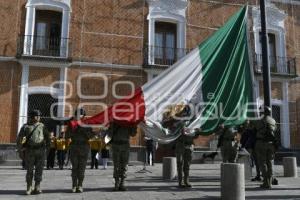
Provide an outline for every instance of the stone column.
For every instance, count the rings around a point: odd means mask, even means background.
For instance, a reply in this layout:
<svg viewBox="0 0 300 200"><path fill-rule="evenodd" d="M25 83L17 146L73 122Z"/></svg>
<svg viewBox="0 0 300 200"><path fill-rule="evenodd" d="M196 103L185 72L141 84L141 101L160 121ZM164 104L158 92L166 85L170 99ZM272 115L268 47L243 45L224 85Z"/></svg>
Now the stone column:
<svg viewBox="0 0 300 200"><path fill-rule="evenodd" d="M297 172L297 162L296 157L284 157L283 160L284 176L285 177L296 177L294 178L298 177Z"/></svg>
<svg viewBox="0 0 300 200"><path fill-rule="evenodd" d="M243 153L239 153L239 157L237 161L237 162L244 165L244 170L245 180L250 180L252 176L252 168L250 164L250 154L246 152L241 152Z"/></svg>
<svg viewBox="0 0 300 200"><path fill-rule="evenodd" d="M176 178L177 170L177 168L176 157L164 157L163 160L163 172L162 170L163 179L170 180L172 180Z"/></svg>
<svg viewBox="0 0 300 200"><path fill-rule="evenodd" d="M221 165L221 199L224 200L245 200L245 188L244 169L244 165L235 163L224 163L222 164Z"/></svg>

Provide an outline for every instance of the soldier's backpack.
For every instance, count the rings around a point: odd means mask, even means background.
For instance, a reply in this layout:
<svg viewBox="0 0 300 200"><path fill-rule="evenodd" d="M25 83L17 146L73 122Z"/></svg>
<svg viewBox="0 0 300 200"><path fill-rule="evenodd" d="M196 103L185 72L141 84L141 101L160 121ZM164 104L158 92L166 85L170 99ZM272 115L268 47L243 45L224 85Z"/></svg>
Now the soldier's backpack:
<svg viewBox="0 0 300 200"><path fill-rule="evenodd" d="M37 124L31 132L27 137L27 144L30 146L40 146L44 144L44 139L43 124L39 124L41 123Z"/></svg>
<svg viewBox="0 0 300 200"><path fill-rule="evenodd" d="M264 127L265 139L266 141L270 141L275 142L276 139L275 134L276 126L272 127L274 126L270 124L267 120L267 118L264 118L263 121Z"/></svg>

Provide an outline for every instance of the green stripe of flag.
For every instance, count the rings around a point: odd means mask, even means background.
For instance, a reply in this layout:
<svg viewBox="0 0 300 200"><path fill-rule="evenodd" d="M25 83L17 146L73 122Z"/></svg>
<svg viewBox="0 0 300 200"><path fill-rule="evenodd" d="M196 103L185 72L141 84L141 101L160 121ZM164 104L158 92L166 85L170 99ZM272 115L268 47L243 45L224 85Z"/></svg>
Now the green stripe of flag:
<svg viewBox="0 0 300 200"><path fill-rule="evenodd" d="M247 39L247 5L238 12L229 19L227 23L216 32L208 39L199 45L199 49L202 66L203 80L202 90L203 92L203 99L205 103L211 103L205 107L201 120L202 128L207 133L214 130L220 122L226 125L237 125L243 123L247 117L248 103L252 101L252 85L248 52ZM237 112L241 112L241 117L237 119L228 119L228 117L237 116ZM212 112L215 117L216 113L220 118L210 119ZM214 109L217 107L218 112Z"/></svg>

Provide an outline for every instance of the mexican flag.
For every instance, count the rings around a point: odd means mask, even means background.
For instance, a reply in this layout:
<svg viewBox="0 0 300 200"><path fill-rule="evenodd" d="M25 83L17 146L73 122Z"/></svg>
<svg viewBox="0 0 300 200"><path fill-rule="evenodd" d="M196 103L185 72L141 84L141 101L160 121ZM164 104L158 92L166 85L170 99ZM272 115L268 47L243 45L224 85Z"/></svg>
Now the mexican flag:
<svg viewBox="0 0 300 200"><path fill-rule="evenodd" d="M125 126L138 125L145 131L146 135L162 143L167 143L176 139L180 133L170 127L163 124L166 113L177 112L171 110L177 105L180 110L180 105L188 105L188 114L176 121L184 122L184 126L192 130L201 127L203 134L209 134L221 123L228 125L237 125L243 123L247 117L249 109L249 105L252 101L252 79L250 69L247 41L247 7L245 6L230 18L223 27L222 27L188 54L155 78L136 90L135 93L127 98L120 100L113 105L102 112L85 120L84 123L89 124L101 124L106 125L112 120ZM72 122L74 126L77 122Z"/></svg>

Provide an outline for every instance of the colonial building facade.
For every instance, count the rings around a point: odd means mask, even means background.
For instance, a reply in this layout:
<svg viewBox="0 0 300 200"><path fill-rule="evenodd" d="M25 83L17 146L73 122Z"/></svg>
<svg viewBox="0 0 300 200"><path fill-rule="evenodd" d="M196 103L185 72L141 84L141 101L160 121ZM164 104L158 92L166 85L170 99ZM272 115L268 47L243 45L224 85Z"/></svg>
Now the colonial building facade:
<svg viewBox="0 0 300 200"><path fill-rule="evenodd" d="M18 130L27 120L28 111L38 108L42 111L44 121L50 130L58 132L53 116L60 118L71 116L75 108L79 106L86 108L88 116L94 115L132 91L137 87L152 79L185 55L208 37L226 22L228 18L245 4L249 4L248 21L249 45L253 78L253 90L255 101L258 105L263 104L262 67L260 36L260 12L257 0L104 0L12 0L0 2L0 13L2 17L0 39L0 143L14 143ZM300 148L300 2L292 0L273 0L267 2L267 25L271 72L273 113L278 122L279 128L278 135L284 148ZM201 137L195 142L198 146L209 147L211 137ZM131 142L133 146L143 146L143 138L139 133Z"/></svg>

